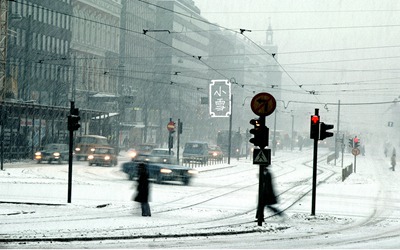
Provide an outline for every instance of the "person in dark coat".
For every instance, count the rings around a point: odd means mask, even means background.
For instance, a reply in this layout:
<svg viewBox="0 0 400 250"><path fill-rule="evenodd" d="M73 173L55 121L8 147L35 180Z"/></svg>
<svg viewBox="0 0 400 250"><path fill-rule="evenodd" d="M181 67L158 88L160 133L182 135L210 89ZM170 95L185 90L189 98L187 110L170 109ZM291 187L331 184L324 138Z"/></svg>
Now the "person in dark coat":
<svg viewBox="0 0 400 250"><path fill-rule="evenodd" d="M148 178L149 178L148 172L145 164L141 162L138 166L138 176L139 174L137 189L137 193L134 199L134 201L139 202L141 203L142 215L143 216L151 216L151 213L149 203L149 182Z"/></svg>
<svg viewBox="0 0 400 250"><path fill-rule="evenodd" d="M275 194L272 181L272 177L268 170L268 168L265 168L264 173L262 187L263 187L262 192L263 199L261 202L263 203L262 206L264 208L266 207L276 214L280 216L284 216L284 215L283 211L281 211L273 206L274 205L278 203L278 201ZM263 211L257 211L256 215L256 219L258 219L258 215L261 214L262 217L264 215Z"/></svg>
<svg viewBox="0 0 400 250"><path fill-rule="evenodd" d="M266 207L279 215L283 215L282 211L272 206L278 203L274 190L272 181L272 177L268 170L268 168L265 169L264 184L264 204Z"/></svg>

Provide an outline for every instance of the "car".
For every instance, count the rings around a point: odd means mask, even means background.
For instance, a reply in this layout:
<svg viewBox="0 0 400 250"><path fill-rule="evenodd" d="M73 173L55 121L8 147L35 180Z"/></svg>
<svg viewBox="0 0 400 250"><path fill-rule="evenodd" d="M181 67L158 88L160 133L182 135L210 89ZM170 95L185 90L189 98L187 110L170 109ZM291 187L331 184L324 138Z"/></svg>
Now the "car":
<svg viewBox="0 0 400 250"><path fill-rule="evenodd" d="M107 137L98 135L80 135L82 136L77 136L75 143L74 155L77 160L87 160L87 157L92 153L94 148L101 146L110 146L108 142Z"/></svg>
<svg viewBox="0 0 400 250"><path fill-rule="evenodd" d="M142 155L142 156L150 154L153 149L157 147L157 144L151 143L142 143L144 144L139 144L134 148L132 148L128 150L128 154L130 157L132 161L141 161L141 159L138 160L137 156Z"/></svg>
<svg viewBox="0 0 400 250"><path fill-rule="evenodd" d="M209 153L208 143L204 142L193 141L191 142L187 142L185 145L183 153L183 163L188 163L192 161L196 162L200 162L200 163L204 164L208 163Z"/></svg>
<svg viewBox="0 0 400 250"><path fill-rule="evenodd" d="M62 163L62 161L68 161L69 157L69 147L67 144L63 144L51 143L52 144L47 144L43 149L37 152L36 152L34 157L38 164L44 161L46 161L50 164L53 162Z"/></svg>
<svg viewBox="0 0 400 250"><path fill-rule="evenodd" d="M90 166L94 165L99 166L107 166L112 167L110 166L115 166L119 163L118 162L116 151L113 147L109 147L104 146L100 147L95 147L92 151L92 153L88 155L88 165Z"/></svg>
<svg viewBox="0 0 400 250"><path fill-rule="evenodd" d="M152 150L150 154L146 156L144 160L145 162L154 163L172 164L176 164L177 162L176 156L173 150L171 150L164 148L156 148Z"/></svg>
<svg viewBox="0 0 400 250"><path fill-rule="evenodd" d="M193 177L197 175L197 170L188 167L175 164L151 163L146 163L149 175L149 179L155 180L157 183L161 183L165 181L181 181L185 185L189 185ZM126 162L122 164L122 171L128 174L128 178L131 180L138 178L138 166L141 162L129 161L131 162Z"/></svg>
<svg viewBox="0 0 400 250"><path fill-rule="evenodd" d="M209 159L222 160L224 156L224 155L220 147L216 145L210 145L209 148Z"/></svg>

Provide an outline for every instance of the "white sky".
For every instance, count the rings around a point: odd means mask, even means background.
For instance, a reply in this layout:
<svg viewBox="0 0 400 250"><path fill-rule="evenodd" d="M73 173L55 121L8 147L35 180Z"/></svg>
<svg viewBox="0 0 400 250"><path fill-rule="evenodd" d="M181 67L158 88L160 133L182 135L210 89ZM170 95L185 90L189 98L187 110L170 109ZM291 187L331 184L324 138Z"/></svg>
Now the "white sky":
<svg viewBox="0 0 400 250"><path fill-rule="evenodd" d="M235 0L195 0L196 5L201 9L202 13L209 21L237 31L241 28L253 30L244 34L256 42L263 42L270 18L274 33L274 42L278 47L278 60L295 81L294 83L287 74L283 74L283 83L286 88L292 90L283 92L283 96L288 100L309 101L320 101L324 103L336 103L341 99L341 103L378 102L392 101L400 95L399 55L400 49L400 14L400 2L393 0L376 1L372 0L324 0L320 1L310 0L253 0L249 1ZM342 114L349 124L353 118L357 121L368 119L367 124L374 122L389 105L373 105L342 108ZM318 96L311 96L302 92L298 85L303 85L304 90L317 90ZM337 114L330 113L328 119L336 119ZM329 110L337 110L336 106L331 106ZM292 106L295 110L300 108ZM310 111L309 105L306 110ZM299 94L292 91L299 91Z"/></svg>

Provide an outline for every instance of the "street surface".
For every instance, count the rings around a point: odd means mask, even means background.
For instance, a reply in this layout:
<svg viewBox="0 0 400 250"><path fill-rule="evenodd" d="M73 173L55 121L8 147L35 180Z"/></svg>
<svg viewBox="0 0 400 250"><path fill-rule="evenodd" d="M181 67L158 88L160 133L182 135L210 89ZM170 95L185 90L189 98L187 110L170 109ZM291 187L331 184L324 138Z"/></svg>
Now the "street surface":
<svg viewBox="0 0 400 250"><path fill-rule="evenodd" d="M122 162L129 160L122 153L117 167L89 167L86 162L74 162L72 204L67 203L68 164L38 164L31 162L7 164L1 174L0 188L2 192L0 199L0 246L9 248L191 248L396 248L400 246L399 214L400 198L398 191L398 172L389 170L389 161L378 155L358 156L357 161L357 173L353 174L343 183L341 177L341 161L336 164L326 162L327 150L323 148L319 151L316 215L311 217L312 149L278 151L270 167L279 201L278 208L284 210L285 216L277 216L269 210L265 209L265 223L260 227L255 220L258 190L258 167L248 159L231 159L231 164L212 165L198 168L199 174L188 187L176 181L162 184L151 183L151 217L141 217L140 206L131 200L137 182L129 180L120 168ZM345 166L353 162L353 156L347 153L344 158Z"/></svg>

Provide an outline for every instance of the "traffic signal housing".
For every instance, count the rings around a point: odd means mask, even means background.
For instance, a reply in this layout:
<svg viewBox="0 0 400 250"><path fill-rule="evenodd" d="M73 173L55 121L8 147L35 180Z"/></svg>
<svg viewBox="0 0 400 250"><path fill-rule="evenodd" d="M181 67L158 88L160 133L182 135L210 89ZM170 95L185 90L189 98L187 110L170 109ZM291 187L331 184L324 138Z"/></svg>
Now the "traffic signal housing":
<svg viewBox="0 0 400 250"><path fill-rule="evenodd" d="M311 115L311 119L310 134L310 139L319 139L319 132L320 120L320 116L318 115Z"/></svg>
<svg viewBox="0 0 400 250"><path fill-rule="evenodd" d="M253 119L249 122L255 127L251 129L250 129L249 133L254 135L255 136L248 141L251 143L252 143L262 149L268 146L269 134L269 128L264 125L263 125L259 119Z"/></svg>
<svg viewBox="0 0 400 250"><path fill-rule="evenodd" d="M353 140L354 139L349 139L349 147L353 148L354 147Z"/></svg>
<svg viewBox="0 0 400 250"><path fill-rule="evenodd" d="M332 137L334 135L333 132L331 132L327 131L334 128L334 125L328 124L323 123L325 122L321 122L320 125L320 133L319 140L324 140L325 138Z"/></svg>
<svg viewBox="0 0 400 250"><path fill-rule="evenodd" d="M74 108L68 116L68 130L72 131L76 131L77 130L81 127L79 123L80 119L79 113L79 109L78 108Z"/></svg>

